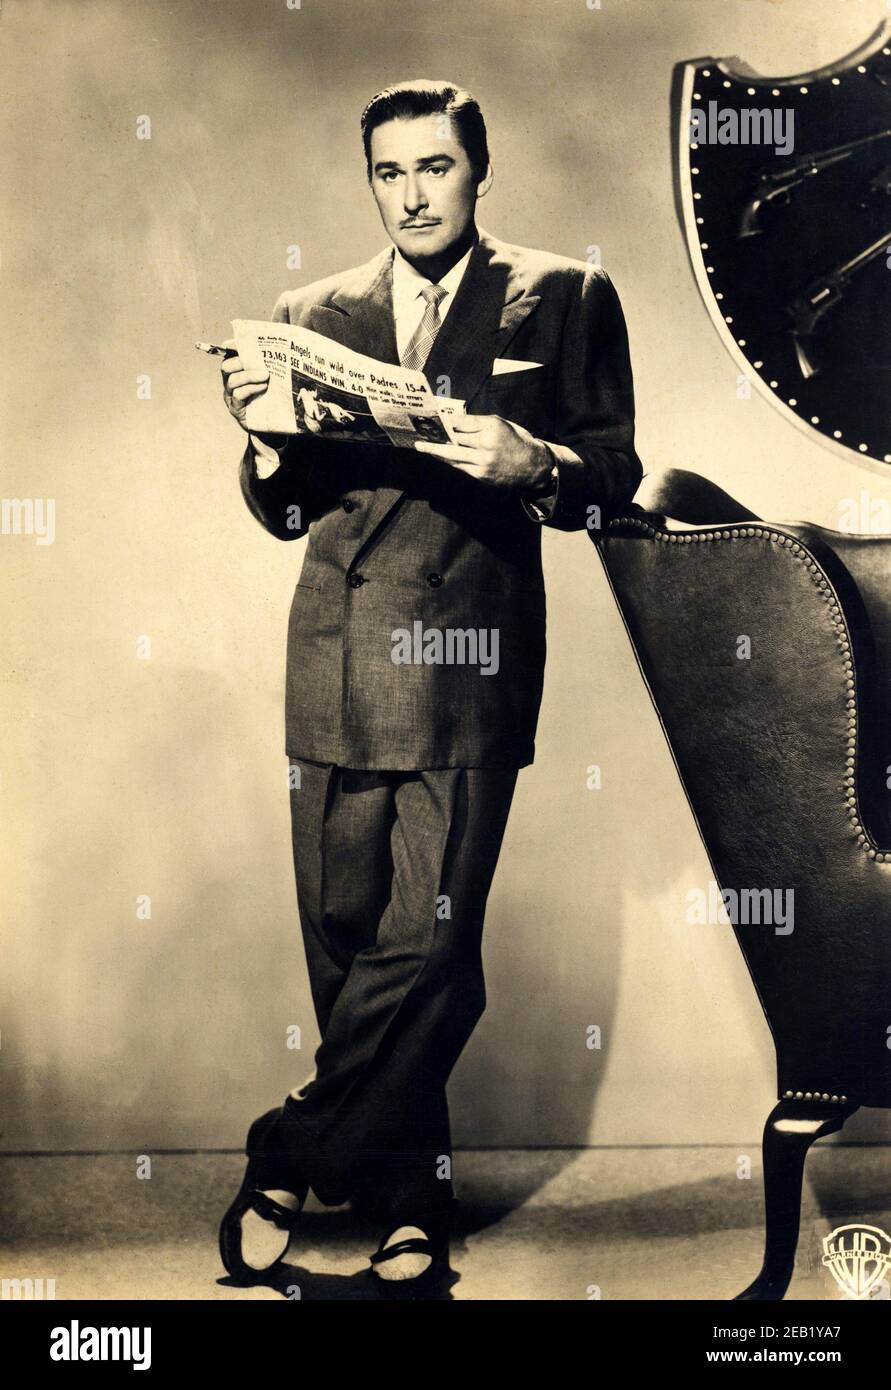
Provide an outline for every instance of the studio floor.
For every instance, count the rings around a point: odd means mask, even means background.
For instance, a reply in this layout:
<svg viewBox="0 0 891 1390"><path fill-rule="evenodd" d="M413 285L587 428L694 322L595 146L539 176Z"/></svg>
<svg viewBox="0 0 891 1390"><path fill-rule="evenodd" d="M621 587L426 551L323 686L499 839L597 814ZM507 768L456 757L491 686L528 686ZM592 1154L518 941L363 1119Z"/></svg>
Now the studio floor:
<svg viewBox="0 0 891 1390"><path fill-rule="evenodd" d="M753 1145L751 1176L746 1178L741 1146L459 1151L455 1156L455 1183L461 1200L451 1258L455 1281L446 1297L458 1300L730 1300L749 1283L758 1271L762 1249L762 1196L760 1158ZM324 1209L310 1200L283 1267L267 1283L248 1288L233 1286L220 1265L216 1242L218 1220L240 1182L244 1160L235 1153L174 1153L153 1155L150 1178L137 1178L134 1154L0 1156L0 1278L54 1279L56 1299L276 1300L280 1299L373 1300L366 1271L369 1246L349 1209ZM787 1299L826 1301L842 1297L820 1260L823 1236L845 1222L863 1222L891 1232L891 1146L817 1146L808 1157L797 1268Z"/></svg>

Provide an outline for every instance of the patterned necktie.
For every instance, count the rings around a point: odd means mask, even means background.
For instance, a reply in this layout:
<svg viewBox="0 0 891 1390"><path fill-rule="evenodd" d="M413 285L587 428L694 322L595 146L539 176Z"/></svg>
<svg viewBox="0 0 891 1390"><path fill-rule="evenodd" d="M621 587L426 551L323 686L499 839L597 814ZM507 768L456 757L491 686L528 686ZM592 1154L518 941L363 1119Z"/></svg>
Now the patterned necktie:
<svg viewBox="0 0 891 1390"><path fill-rule="evenodd" d="M432 284L423 288L420 292L425 301L425 308L420 322L413 334L401 358L401 364L405 369L422 370L426 362L441 324L438 305L449 292L439 284Z"/></svg>

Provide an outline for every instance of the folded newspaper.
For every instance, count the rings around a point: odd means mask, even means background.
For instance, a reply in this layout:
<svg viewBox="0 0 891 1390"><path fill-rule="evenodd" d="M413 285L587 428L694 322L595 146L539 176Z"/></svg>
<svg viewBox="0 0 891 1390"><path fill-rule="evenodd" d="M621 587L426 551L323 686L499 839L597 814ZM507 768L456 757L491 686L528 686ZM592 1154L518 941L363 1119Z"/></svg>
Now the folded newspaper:
<svg viewBox="0 0 891 1390"><path fill-rule="evenodd" d="M423 373L382 362L352 350L310 329L272 322L234 320L233 333L245 369L267 369L271 375L267 392L249 403L245 416L247 427L260 433L315 434L336 440L390 443L400 447L413 447L417 442L454 443L453 421L465 414L465 402L434 394Z"/></svg>

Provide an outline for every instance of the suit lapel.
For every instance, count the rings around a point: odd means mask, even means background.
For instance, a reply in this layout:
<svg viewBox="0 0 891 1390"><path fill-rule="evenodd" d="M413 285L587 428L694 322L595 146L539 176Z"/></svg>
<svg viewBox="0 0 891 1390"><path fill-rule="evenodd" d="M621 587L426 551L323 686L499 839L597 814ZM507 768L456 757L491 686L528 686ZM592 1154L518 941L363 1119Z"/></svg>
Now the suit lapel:
<svg viewBox="0 0 891 1390"><path fill-rule="evenodd" d="M494 359L501 354L524 320L540 301L539 296L526 294L524 280L507 259L498 253L497 244L482 233L473 251L453 304L435 341L423 372L435 392L440 377L448 377L447 395L470 402L491 374Z"/></svg>
<svg viewBox="0 0 891 1390"><path fill-rule="evenodd" d="M393 252L390 248L356 273L349 282L334 294L329 302L312 306L310 317L313 329L356 351L384 362L399 365L392 306L392 272Z"/></svg>

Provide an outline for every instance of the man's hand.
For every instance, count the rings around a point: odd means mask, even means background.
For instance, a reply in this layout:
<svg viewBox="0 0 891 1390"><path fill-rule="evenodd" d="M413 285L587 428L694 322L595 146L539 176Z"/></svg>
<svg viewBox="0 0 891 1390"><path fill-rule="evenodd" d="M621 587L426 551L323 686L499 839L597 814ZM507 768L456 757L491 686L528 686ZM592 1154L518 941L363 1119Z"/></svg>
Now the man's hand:
<svg viewBox="0 0 891 1390"><path fill-rule="evenodd" d="M459 445L424 443L414 445L417 450L440 458L487 484L533 493L545 488L553 462L546 445L521 426L494 415L479 416L467 415L454 421L454 432L460 440Z"/></svg>
<svg viewBox="0 0 891 1390"><path fill-rule="evenodd" d="M230 413L245 432L251 432L245 422L245 412L250 401L263 394L267 389L270 377L266 369L245 370L239 356L234 355L223 360L221 367L224 399ZM228 340L220 345L229 348L235 348L234 340Z"/></svg>

